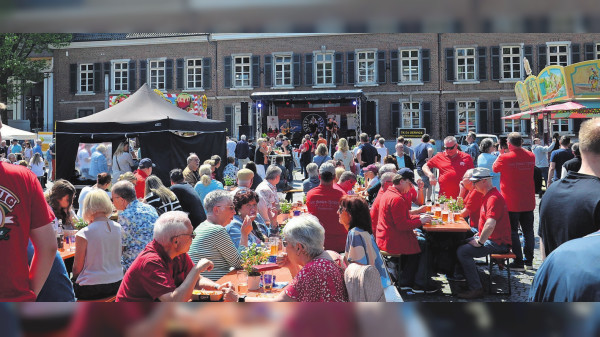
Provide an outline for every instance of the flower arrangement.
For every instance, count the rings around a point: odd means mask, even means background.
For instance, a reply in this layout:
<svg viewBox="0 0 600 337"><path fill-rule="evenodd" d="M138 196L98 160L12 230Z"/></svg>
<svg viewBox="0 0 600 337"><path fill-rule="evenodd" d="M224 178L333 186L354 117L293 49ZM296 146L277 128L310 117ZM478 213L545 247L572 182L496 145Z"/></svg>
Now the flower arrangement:
<svg viewBox="0 0 600 337"><path fill-rule="evenodd" d="M281 202L280 205L281 212L282 214L286 214L290 213L291 210L293 206L291 203L285 202Z"/></svg>
<svg viewBox="0 0 600 337"><path fill-rule="evenodd" d="M263 247L253 243L248 247L242 250L241 252L242 268L247 272L249 276L260 276L260 273L254 269L254 266L267 262L269 257L269 253Z"/></svg>
<svg viewBox="0 0 600 337"><path fill-rule="evenodd" d="M360 186L364 186L365 184L365 180L364 176L362 176L358 175L357 178L357 182Z"/></svg>
<svg viewBox="0 0 600 337"><path fill-rule="evenodd" d="M79 218L73 221L73 223L74 227L78 230L80 230L88 226L88 223L84 220L81 218Z"/></svg>
<svg viewBox="0 0 600 337"><path fill-rule="evenodd" d="M229 176L225 176L227 177L224 177L224 182L225 186L234 186L236 181L236 180Z"/></svg>
<svg viewBox="0 0 600 337"><path fill-rule="evenodd" d="M460 212L464 208L464 204L462 198L460 198L457 200L450 198L450 200L448 204L450 211L455 212Z"/></svg>
<svg viewBox="0 0 600 337"><path fill-rule="evenodd" d="M448 202L451 199L447 198L443 193L442 196L441 194L437 200L437 202L439 202L441 204Z"/></svg>

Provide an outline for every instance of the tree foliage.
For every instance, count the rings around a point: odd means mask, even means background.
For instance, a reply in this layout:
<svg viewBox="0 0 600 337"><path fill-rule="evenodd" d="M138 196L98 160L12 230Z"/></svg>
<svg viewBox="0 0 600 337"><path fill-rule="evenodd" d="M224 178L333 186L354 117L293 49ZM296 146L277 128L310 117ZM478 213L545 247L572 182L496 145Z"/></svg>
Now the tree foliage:
<svg viewBox="0 0 600 337"><path fill-rule="evenodd" d="M42 59L35 59L30 56L37 55L47 52L51 52L51 48L55 48L67 46L70 42L72 38L71 34L47 33L2 33L0 36L0 101L13 102L24 92L31 87L37 82L43 80L44 75L41 71L49 66L47 61Z"/></svg>

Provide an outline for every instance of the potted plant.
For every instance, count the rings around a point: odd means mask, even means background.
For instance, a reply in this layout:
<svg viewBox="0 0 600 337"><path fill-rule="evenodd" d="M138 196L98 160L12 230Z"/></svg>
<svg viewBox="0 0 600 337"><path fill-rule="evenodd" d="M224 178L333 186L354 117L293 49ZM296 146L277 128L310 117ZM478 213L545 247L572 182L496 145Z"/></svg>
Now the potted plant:
<svg viewBox="0 0 600 337"><path fill-rule="evenodd" d="M242 267L248 274L248 290L255 290L259 289L260 279L260 273L253 267L268 261L269 253L263 247L253 243L248 247L242 250L241 253Z"/></svg>
<svg viewBox="0 0 600 337"><path fill-rule="evenodd" d="M280 205L281 213L283 216L284 220L289 218L290 210L291 212L293 205L287 202L281 202Z"/></svg>
<svg viewBox="0 0 600 337"><path fill-rule="evenodd" d="M229 191L232 190L235 184L236 180L230 177L231 176L225 176L224 179L225 189Z"/></svg>
<svg viewBox="0 0 600 337"><path fill-rule="evenodd" d="M79 218L74 221L74 225L75 229L80 230L88 226L88 224L83 218Z"/></svg>

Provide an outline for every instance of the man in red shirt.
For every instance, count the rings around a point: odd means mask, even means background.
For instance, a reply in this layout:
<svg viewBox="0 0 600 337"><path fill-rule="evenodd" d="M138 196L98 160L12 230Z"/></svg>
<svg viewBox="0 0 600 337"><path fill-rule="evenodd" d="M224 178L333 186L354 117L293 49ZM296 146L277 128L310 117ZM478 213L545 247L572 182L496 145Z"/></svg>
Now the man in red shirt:
<svg viewBox="0 0 600 337"><path fill-rule="evenodd" d="M444 147L445 151L437 154L426 163L422 168L423 172L429 179L432 186L436 185L437 181L430 169L437 168L439 171L439 179L440 187L439 194L448 197L457 198L459 195L459 185L465 173L468 169L474 168L473 160L469 154L459 151L457 142L455 137L449 136L444 139Z"/></svg>
<svg viewBox="0 0 600 337"><path fill-rule="evenodd" d="M464 199L464 207L460 215L464 218L469 218L470 225L473 231L477 232L479 225L480 210L481 210L483 195L476 190L473 183L470 179L473 174L473 169L469 169L465 174L461 183L461 191L464 190L466 191L466 195Z"/></svg>
<svg viewBox="0 0 600 337"><path fill-rule="evenodd" d="M325 234L324 249L331 250L338 252L344 252L347 238L347 231L343 225L339 223L339 219L338 212L340 199L346 194L342 191L335 188L333 180L335 175L335 168L331 163L327 162L322 164L319 169L320 177L320 185L310 190L307 194L307 201L306 201L308 212L318 218L320 223L325 229Z"/></svg>
<svg viewBox="0 0 600 337"><path fill-rule="evenodd" d="M381 250L393 255L402 255L402 272L400 276L400 286L405 289L410 288L416 293L433 293L439 291L439 287L435 286L426 278L431 259L431 254L427 254L428 245L424 237L416 234L414 230L422 225L431 221L431 217L427 215L411 215L409 204L404 196L411 188L414 183L414 173L410 170L403 170L401 174L396 174L392 182L394 186L387 189L380 198L378 221L376 236L376 243Z"/></svg>
<svg viewBox="0 0 600 337"><path fill-rule="evenodd" d="M379 215L379 208L380 202L384 193L389 187L393 186L393 179L397 173L391 172L386 172L380 177L381 188L371 207L370 213L372 224L373 235L377 234L377 227Z"/></svg>
<svg viewBox="0 0 600 337"><path fill-rule="evenodd" d="M46 203L41 186L35 175L28 168L0 161L0 276L0 302L11 302L34 301L41 290L51 270L57 249L56 235L51 223L55 218L50 206ZM27 247L30 239L34 247L34 255L30 266L28 262ZM0 130L3 124L0 120Z"/></svg>
<svg viewBox="0 0 600 337"><path fill-rule="evenodd" d="M157 166L151 162L153 161L149 158L143 158L139 163L138 170L135 171L135 175L137 180L135 187L136 193L136 197L139 199L144 198L145 194L145 182L147 177L152 174L153 168Z"/></svg>
<svg viewBox="0 0 600 337"><path fill-rule="evenodd" d="M353 189L353 188L357 181L356 175L353 173L349 171L345 171L340 177L338 183L334 186L342 191L346 194L351 195L349 194L354 194Z"/></svg>
<svg viewBox="0 0 600 337"><path fill-rule="evenodd" d="M515 261L511 264L511 268L518 270L523 270L525 266L532 267L535 242L533 225L534 227L535 191L534 173L535 159L535 154L522 148L522 138L519 132L514 132L509 134L507 139L509 152L501 155L494 163L492 167L494 172L501 173L500 180L500 192L506 201L509 213L511 227L512 249L516 257ZM524 248L522 252L518 231L520 223L524 238Z"/></svg>
<svg viewBox="0 0 600 337"><path fill-rule="evenodd" d="M125 274L116 297L116 302L150 302L158 300L162 302L186 302L190 300L194 289L223 289L232 286L228 283L220 285L200 275L201 272L213 270L213 263L206 259L200 259L195 266L187 253L194 237L192 225L185 212L177 211L171 211L163 214L159 217L154 226L153 239L138 256Z"/></svg>
<svg viewBox="0 0 600 337"><path fill-rule="evenodd" d="M466 278L469 290L458 294L458 298L471 299L482 297L484 293L475 262L473 258L483 257L493 253L506 253L509 251L511 242L510 231L510 224L506 202L500 193L493 187L491 179L492 179L490 170L486 168L475 168L470 179L473 182L474 188L483 195L482 206L479 222L479 236L473 236L468 242L457 249L457 256Z"/></svg>

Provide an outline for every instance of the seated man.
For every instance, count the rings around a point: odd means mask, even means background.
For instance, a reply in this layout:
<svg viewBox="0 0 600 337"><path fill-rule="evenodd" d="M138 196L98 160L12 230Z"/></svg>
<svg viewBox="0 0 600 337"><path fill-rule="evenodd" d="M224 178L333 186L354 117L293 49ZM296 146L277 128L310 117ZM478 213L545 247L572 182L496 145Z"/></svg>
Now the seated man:
<svg viewBox="0 0 600 337"><path fill-rule="evenodd" d="M250 170L246 168L242 169L237 172L237 187L233 190L231 191L231 195L234 196L238 191L246 189L251 189L252 184L253 184L254 173Z"/></svg>
<svg viewBox="0 0 600 337"><path fill-rule="evenodd" d="M466 195L464 199L464 207L460 214L464 219L468 218L473 233L477 233L479 226L479 222L480 212L482 204L483 195L474 188L474 183L470 180L473 174L473 168L466 171L460 184L462 191L463 189L466 191Z"/></svg>
<svg viewBox="0 0 600 337"><path fill-rule="evenodd" d="M139 255L126 273L121 284L115 302L149 302L159 300L163 302L186 302L190 300L194 289L223 289L231 286L227 283L220 285L200 275L203 271L210 271L213 267L213 263L206 259L200 259L195 266L187 253L195 235L190 221L185 213L180 211L171 211L163 214L159 217L154 226L153 239Z"/></svg>
<svg viewBox="0 0 600 337"><path fill-rule="evenodd" d="M340 177L338 181L335 185L336 188L344 192L344 194L349 195L355 194L354 193L353 188L357 181L357 178L355 174L349 171L345 171Z"/></svg>
<svg viewBox="0 0 600 337"><path fill-rule="evenodd" d="M188 213L189 218L194 228L207 219L206 216L201 199L198 194L190 184L186 182L182 170L177 168L170 171L170 175L171 185L170 189L177 197L183 211Z"/></svg>
<svg viewBox="0 0 600 337"><path fill-rule="evenodd" d="M474 236L465 244L459 247L457 251L457 257L461 265L468 284L469 290L458 294L458 298L469 299L473 299L483 297L483 288L473 258L483 257L493 253L507 253L511 244L511 230L507 206L505 200L497 189L493 186L491 172L488 168L475 168L470 179L473 183L475 189L483 195L482 204L480 215L478 232L480 236Z"/></svg>

